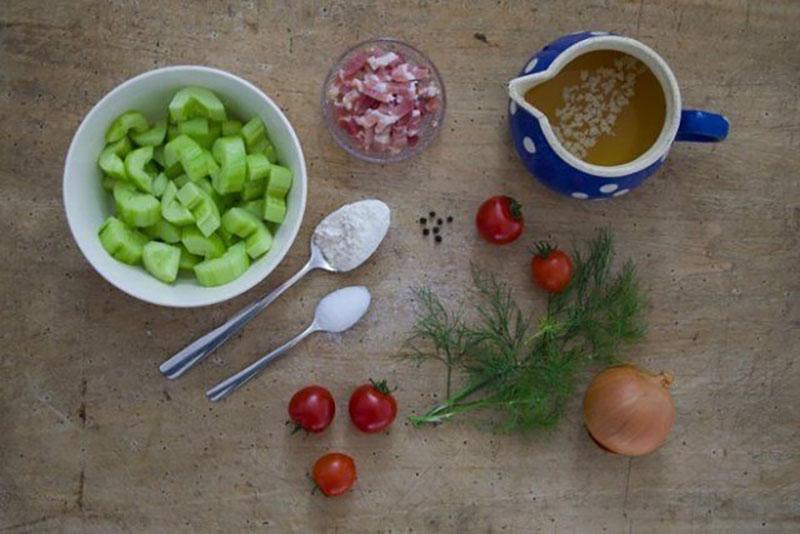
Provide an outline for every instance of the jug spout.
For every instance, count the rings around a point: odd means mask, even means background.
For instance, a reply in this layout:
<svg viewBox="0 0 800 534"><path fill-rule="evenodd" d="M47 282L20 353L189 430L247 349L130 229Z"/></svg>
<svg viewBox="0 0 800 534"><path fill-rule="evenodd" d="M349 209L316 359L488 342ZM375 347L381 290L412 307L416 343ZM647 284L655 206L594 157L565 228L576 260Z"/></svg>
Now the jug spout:
<svg viewBox="0 0 800 534"><path fill-rule="evenodd" d="M521 76L511 80L507 86L508 94L510 99L515 102L517 106L537 116L541 113L525 99L525 94L532 88L546 81L548 77L545 72L540 72Z"/></svg>

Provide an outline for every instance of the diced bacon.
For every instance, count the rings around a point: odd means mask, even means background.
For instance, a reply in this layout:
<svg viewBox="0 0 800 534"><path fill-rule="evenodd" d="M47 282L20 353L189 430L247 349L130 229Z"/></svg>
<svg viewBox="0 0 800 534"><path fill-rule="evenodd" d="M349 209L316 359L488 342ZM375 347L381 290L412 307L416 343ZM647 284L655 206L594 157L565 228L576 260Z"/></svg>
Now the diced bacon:
<svg viewBox="0 0 800 534"><path fill-rule="evenodd" d="M397 153L418 143L424 122L427 127L432 114L435 126L435 115L441 108L441 88L432 81L430 69L406 62L401 54L376 47L368 51L354 54L339 71L337 76L326 90L326 95L333 106L333 114L337 124L353 138L354 142L367 151Z"/></svg>
<svg viewBox="0 0 800 534"><path fill-rule="evenodd" d="M426 68L408 64L409 63L400 63L391 70L391 78L396 81L424 80L429 78L430 72Z"/></svg>
<svg viewBox="0 0 800 534"><path fill-rule="evenodd" d="M344 80L351 78L364 67L369 57L366 52L361 51L352 56L343 66L339 71L339 79Z"/></svg>
<svg viewBox="0 0 800 534"><path fill-rule="evenodd" d="M387 66L394 63L399 60L399 56L395 53L390 51L385 53L381 50L377 50L373 55L368 58L367 61L373 71L377 70L378 68Z"/></svg>
<svg viewBox="0 0 800 534"><path fill-rule="evenodd" d="M342 103L345 109L352 110L354 105L354 102L362 96L360 92L355 89L353 89L348 92L342 97Z"/></svg>

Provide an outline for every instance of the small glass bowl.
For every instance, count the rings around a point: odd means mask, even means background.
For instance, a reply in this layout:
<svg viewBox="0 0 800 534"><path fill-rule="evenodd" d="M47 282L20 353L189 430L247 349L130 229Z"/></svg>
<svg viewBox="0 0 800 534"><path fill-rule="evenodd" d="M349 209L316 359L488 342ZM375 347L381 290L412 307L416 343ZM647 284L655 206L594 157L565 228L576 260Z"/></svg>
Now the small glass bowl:
<svg viewBox="0 0 800 534"><path fill-rule="evenodd" d="M334 139L341 148L358 159L375 163L385 163L398 162L417 155L427 148L436 136L441 128L444 120L446 107L446 96L444 84L437 68L425 54L406 42L392 38L376 38L359 43L342 54L332 66L322 86L321 104L325 122ZM347 132L339 126L335 119L333 102L327 96L329 86L336 77L341 67L356 53L372 48L379 47L386 51L393 51L402 54L408 62L427 68L431 73L431 79L440 89L440 106L436 111L426 116L421 124L417 143L413 146L407 146L398 153L367 151Z"/></svg>

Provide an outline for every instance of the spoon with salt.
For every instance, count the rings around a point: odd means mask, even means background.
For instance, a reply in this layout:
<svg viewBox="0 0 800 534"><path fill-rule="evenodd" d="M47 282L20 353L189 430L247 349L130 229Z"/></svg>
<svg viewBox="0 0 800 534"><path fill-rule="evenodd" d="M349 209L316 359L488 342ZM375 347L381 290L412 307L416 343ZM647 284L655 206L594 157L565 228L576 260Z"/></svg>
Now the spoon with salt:
<svg viewBox="0 0 800 534"><path fill-rule="evenodd" d="M338 333L346 331L361 319L366 312L371 302L370 292L364 286L351 286L334 291L322 299L317 306L313 322L303 331L280 347L269 353L241 371L221 382L206 392L207 397L212 401L218 401L224 398L260 373L267 365L312 333L321 331L332 333Z"/></svg>
<svg viewBox="0 0 800 534"><path fill-rule="evenodd" d="M344 205L324 218L317 226L311 240L309 261L294 275L267 295L247 306L226 322L198 339L161 364L159 369L168 379L176 379L229 339L284 292L311 271L317 269L333 272L347 272L360 266L375 252L387 233L390 221L390 210L386 204L377 199L368 199Z"/></svg>

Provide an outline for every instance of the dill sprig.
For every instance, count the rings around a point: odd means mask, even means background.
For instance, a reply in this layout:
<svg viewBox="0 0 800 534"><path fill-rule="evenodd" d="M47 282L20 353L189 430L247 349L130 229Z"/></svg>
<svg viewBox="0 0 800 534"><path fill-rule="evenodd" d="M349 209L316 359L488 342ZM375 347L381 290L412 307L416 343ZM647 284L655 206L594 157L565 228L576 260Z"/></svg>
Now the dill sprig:
<svg viewBox="0 0 800 534"><path fill-rule="evenodd" d="M419 304L417 319L407 343L412 356L420 360L430 358L441 361L446 366L446 400L424 414L409 417L413 424L440 423L458 414L488 408L498 409L502 417L498 426L509 431L549 427L558 421L567 402L574 392L577 375L589 367L612 364L623 347L642 338L645 332L643 314L645 299L636 279L634 264L628 260L616 275L610 272L614 253L613 240L608 230L601 230L589 243L585 252L577 250L573 253L574 275L571 284L563 292L549 296L546 314L534 324L518 307L507 284L473 266L472 275L477 296L475 307L477 322L467 324L461 309L451 313L429 288L418 288L414 292ZM453 369L460 369L466 376L464 387L454 393L450 392Z"/></svg>

